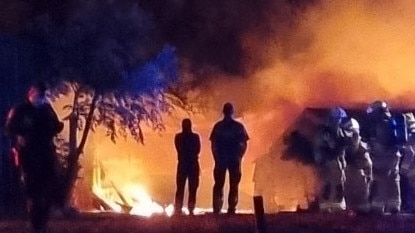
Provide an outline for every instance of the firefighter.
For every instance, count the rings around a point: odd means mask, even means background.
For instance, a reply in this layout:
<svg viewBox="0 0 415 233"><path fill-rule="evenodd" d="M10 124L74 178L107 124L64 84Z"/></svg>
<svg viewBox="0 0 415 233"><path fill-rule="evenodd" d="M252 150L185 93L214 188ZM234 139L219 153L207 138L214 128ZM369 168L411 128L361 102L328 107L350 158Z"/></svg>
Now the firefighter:
<svg viewBox="0 0 415 233"><path fill-rule="evenodd" d="M229 180L228 211L229 214L234 214L235 212L238 201L238 188L241 178L241 162L247 148L247 142L249 138L244 126L239 122L234 120L233 116L234 111L232 103L226 103L223 108L224 119L215 124L210 136L211 148L215 163L214 172L213 203L213 211L215 214L219 214L222 208L223 202L223 187L224 187L226 171L229 171Z"/></svg>
<svg viewBox="0 0 415 233"><path fill-rule="evenodd" d="M200 152L201 147L200 138L198 134L192 132L192 123L190 119L184 119L182 122L182 132L175 135L175 146L178 156L178 161L176 181L177 189L175 197L175 214L182 214L183 201L184 195L184 191L186 180L188 180L189 197L188 198L188 206L189 214L192 215L195 207L196 199L196 194L199 184L199 176L200 170L198 161L198 157Z"/></svg>
<svg viewBox="0 0 415 233"><path fill-rule="evenodd" d="M372 161L368 152L367 144L361 141L360 130L359 123L354 118L350 118L350 120L345 124L345 128L351 132L352 132L352 141L350 145L346 150L345 156L347 165L345 171L346 176L345 189L345 200L347 209L356 213L367 213L370 211L369 194L370 183L373 178L372 175Z"/></svg>
<svg viewBox="0 0 415 233"><path fill-rule="evenodd" d="M406 206L406 211L410 213L415 213L415 164L414 160L415 154L415 118L413 113L406 113L403 115L406 122L407 132L408 136L407 141L401 148L400 152L402 153L402 159L400 169L400 174L405 177L407 182L406 188L406 195L402 198L405 198Z"/></svg>
<svg viewBox="0 0 415 233"><path fill-rule="evenodd" d="M344 196L344 189L345 175L344 170L346 165L345 158L345 151L350 140L351 136L350 132L346 132L342 127L344 123L348 120L346 112L342 109L337 107L330 110L329 116L324 125L319 131L313 145L314 158L317 165L318 173L322 184L318 200L320 211L325 212L338 212L345 209Z"/></svg>
<svg viewBox="0 0 415 233"><path fill-rule="evenodd" d="M44 83L39 83L30 87L25 102L11 109L8 115L6 123L6 134L15 142L14 146L18 154L23 173L25 189L27 198L31 223L33 228L36 233L46 232L48 218L51 206L56 200L55 194L59 193L57 189L56 164L55 146L52 139L63 129L63 123L59 121L57 116L53 109L46 99L46 87Z"/></svg>
<svg viewBox="0 0 415 233"><path fill-rule="evenodd" d="M368 136L367 140L369 147L369 151L372 158L373 166L373 183L371 189L372 194L371 210L376 214L382 214L386 212L395 213L400 212L401 204L400 189L399 164L401 155L398 149L397 126L395 119L393 118L386 102L382 101L375 101L367 108L368 124Z"/></svg>

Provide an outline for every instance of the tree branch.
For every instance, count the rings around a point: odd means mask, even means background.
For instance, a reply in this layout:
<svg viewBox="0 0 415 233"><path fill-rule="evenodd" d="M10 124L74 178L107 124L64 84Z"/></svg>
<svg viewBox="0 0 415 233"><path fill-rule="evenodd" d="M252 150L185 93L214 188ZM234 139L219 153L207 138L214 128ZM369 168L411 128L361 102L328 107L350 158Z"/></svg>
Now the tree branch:
<svg viewBox="0 0 415 233"><path fill-rule="evenodd" d="M96 109L97 103L99 96L96 92L93 97L92 101L88 115L86 120L85 127L83 133L82 138L79 145L77 149L76 159L78 159L81 153L82 153L86 143L88 136L90 130L92 125L94 113L95 109Z"/></svg>

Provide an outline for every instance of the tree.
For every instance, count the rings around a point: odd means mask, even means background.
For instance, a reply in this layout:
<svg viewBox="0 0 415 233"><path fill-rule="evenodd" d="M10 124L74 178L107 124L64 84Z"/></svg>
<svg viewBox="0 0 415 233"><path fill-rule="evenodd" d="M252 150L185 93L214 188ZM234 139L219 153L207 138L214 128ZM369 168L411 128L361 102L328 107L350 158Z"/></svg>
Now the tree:
<svg viewBox="0 0 415 233"><path fill-rule="evenodd" d="M57 20L47 14L38 17L26 32L25 36L34 43L38 56L37 63L42 78L51 84L51 99L57 98L62 95L73 95L72 104L64 107L70 109L70 113L65 119L69 121L69 150L63 188L66 202L70 199L72 188L76 180L79 168L78 160L84 149L90 130L94 130L98 126L105 127L111 140L115 141L117 137L131 136L139 142L143 143L143 134L140 126L144 123L156 130L163 130L161 113L172 111L172 106L165 94L166 86L177 78L177 67L174 47L158 42L157 32L154 27L150 16L143 11L136 5L130 5L113 1L84 0L79 3L66 18ZM78 130L82 130L81 141L77 141Z"/></svg>

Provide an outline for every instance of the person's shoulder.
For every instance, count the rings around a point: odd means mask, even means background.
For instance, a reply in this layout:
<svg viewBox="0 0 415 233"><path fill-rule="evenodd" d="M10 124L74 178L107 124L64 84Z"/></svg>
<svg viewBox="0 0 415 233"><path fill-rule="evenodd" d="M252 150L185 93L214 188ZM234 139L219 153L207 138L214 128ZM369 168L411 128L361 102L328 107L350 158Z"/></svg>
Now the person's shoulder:
<svg viewBox="0 0 415 233"><path fill-rule="evenodd" d="M220 120L216 122L213 126L213 130L217 130L219 128L223 127L224 123L224 120Z"/></svg>
<svg viewBox="0 0 415 233"><path fill-rule="evenodd" d="M238 127L241 128L245 128L244 124L241 122L237 120L233 119L232 118L232 123Z"/></svg>
<svg viewBox="0 0 415 233"><path fill-rule="evenodd" d="M200 137L199 133L195 132L191 132L193 133L191 135L196 138L199 138Z"/></svg>
<svg viewBox="0 0 415 233"><path fill-rule="evenodd" d="M361 141L359 145L359 149L366 151L370 150L369 149L369 147L367 143L362 141Z"/></svg>
<svg viewBox="0 0 415 233"><path fill-rule="evenodd" d="M31 106L26 102L22 102L20 103L19 103L15 105L9 110L9 114L13 114L13 115L17 113L21 112L27 109L29 109L27 108Z"/></svg>
<svg viewBox="0 0 415 233"><path fill-rule="evenodd" d="M225 122L225 120L223 119L219 120L214 124L215 128L216 126L220 126L224 124Z"/></svg>
<svg viewBox="0 0 415 233"><path fill-rule="evenodd" d="M10 108L7 114L7 120L9 120L15 117L16 115L17 110L16 107L11 107L13 108Z"/></svg>
<svg viewBox="0 0 415 233"><path fill-rule="evenodd" d="M23 101L15 105L14 106L13 108L20 109L29 107L32 105L27 101Z"/></svg>

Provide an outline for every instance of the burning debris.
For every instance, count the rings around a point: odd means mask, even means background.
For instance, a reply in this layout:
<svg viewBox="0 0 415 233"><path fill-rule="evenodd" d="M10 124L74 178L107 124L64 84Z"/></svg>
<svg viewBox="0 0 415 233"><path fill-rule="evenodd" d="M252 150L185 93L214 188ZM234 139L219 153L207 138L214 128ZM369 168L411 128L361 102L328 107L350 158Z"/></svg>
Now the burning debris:
<svg viewBox="0 0 415 233"><path fill-rule="evenodd" d="M160 66L148 65L144 71L136 68L155 56L166 40L175 46L180 63L179 93L191 100L203 100L205 109L213 109L228 101L234 102L240 109L238 116L245 121L252 140L243 169L242 192L242 208L251 209L253 162L259 167L268 166L262 174L256 170L254 175L256 190L268 197L275 210L294 210L299 206L305 209L314 199L316 181L311 167L310 142L325 110L303 110L305 106L326 106L343 105L349 108L376 98L385 98L395 107L412 106L413 80L414 73L412 65L414 50L412 41L414 4L409 1L375 3L369 0L357 2L329 1L225 1L179 1L142 1L130 8L130 1L109 1L99 7L98 1L89 1L85 6L78 0L60 7L56 3L48 10L40 9L45 1L38 1L34 6L22 1L7 1L7 10L22 5L15 13L0 14L1 27L16 32L15 37L36 38L35 43L42 56L36 58L37 68L48 67L40 73L55 77L65 76L72 81L88 80L82 83L92 86L105 80L103 89L115 87L133 87L141 91L151 89L161 80L153 77L176 72L168 68L159 74ZM131 179L136 186L129 188L115 179L102 182L93 177L94 194L100 208L131 212L141 202L157 211L170 209L170 203L175 161L171 146L173 130L177 129L181 116L189 116L181 113L174 116L156 115L165 119L165 132L162 137L156 137L149 131L137 129L137 121L131 122L138 138L147 133L146 147L133 149L149 168L140 167L143 179ZM203 140L207 138L211 125L219 116L216 111L203 111L200 115L192 115ZM208 141L204 140L201 157L202 177L209 177L212 167ZM206 178L201 189L202 207L209 206L212 180ZM124 100L111 102L109 97L102 107L98 107L101 114L107 106L113 114L119 104L126 107ZM162 191L154 193L145 174L153 172L160 176L153 183ZM84 117L92 102L81 101L75 111ZM129 82L123 86L108 77L115 73ZM114 129L114 122L110 117L103 121L108 128ZM173 60L160 55L155 60L163 62ZM6 23L17 17L22 20L15 24ZM81 88L91 98L90 89ZM159 107L161 103L156 101L149 105ZM136 76L143 76L147 78L133 81ZM359 120L359 113L349 112ZM102 165L93 168L95 175ZM117 150L108 157L121 153ZM111 17L102 16L109 12ZM101 141L99 147L106 147ZM273 188L264 190L268 186Z"/></svg>
<svg viewBox="0 0 415 233"><path fill-rule="evenodd" d="M95 159L94 164L93 177L93 185L92 190L97 204L96 208L100 210L117 212L149 217L155 214L162 214L167 213L163 207L154 202L144 188L132 183L120 190L112 181L105 177L103 173L106 170L101 162Z"/></svg>

